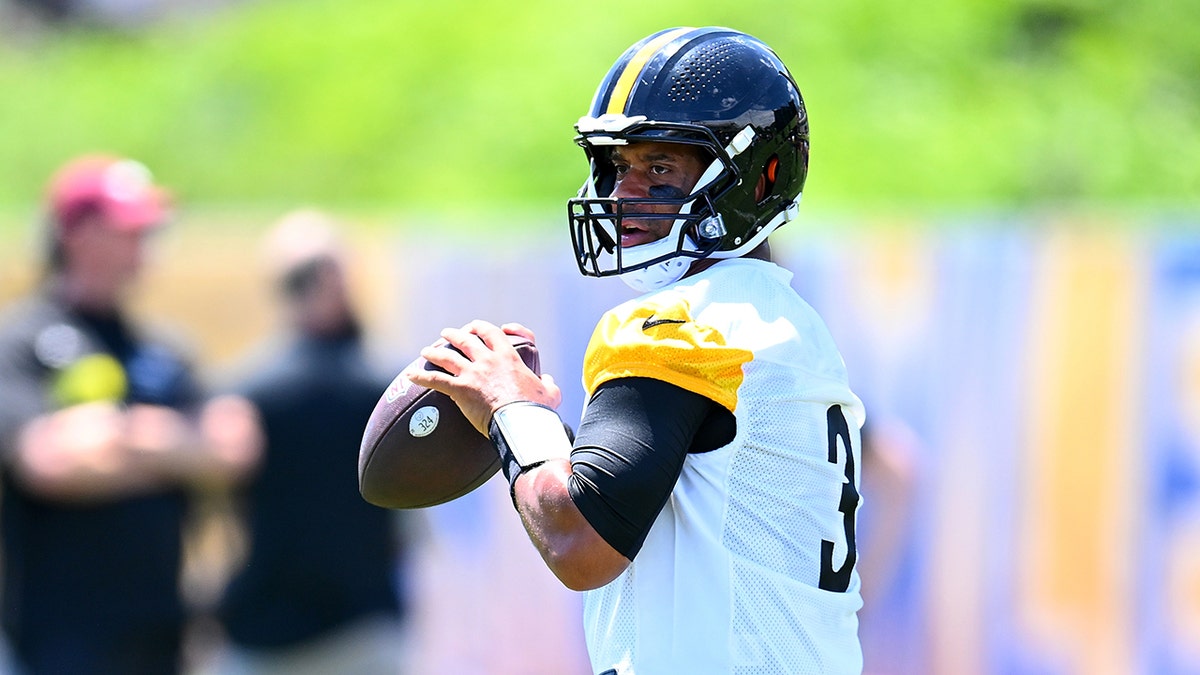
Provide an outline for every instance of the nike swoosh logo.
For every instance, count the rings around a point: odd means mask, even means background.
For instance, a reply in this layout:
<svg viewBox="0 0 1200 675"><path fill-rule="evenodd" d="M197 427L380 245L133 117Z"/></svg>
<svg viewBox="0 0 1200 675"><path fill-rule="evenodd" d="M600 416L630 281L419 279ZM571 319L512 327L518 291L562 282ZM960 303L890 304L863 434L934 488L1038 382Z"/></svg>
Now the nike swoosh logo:
<svg viewBox="0 0 1200 675"><path fill-rule="evenodd" d="M683 324L687 321L678 319L658 318L651 316L645 320L642 326L642 330L646 331L656 326L668 324Z"/></svg>

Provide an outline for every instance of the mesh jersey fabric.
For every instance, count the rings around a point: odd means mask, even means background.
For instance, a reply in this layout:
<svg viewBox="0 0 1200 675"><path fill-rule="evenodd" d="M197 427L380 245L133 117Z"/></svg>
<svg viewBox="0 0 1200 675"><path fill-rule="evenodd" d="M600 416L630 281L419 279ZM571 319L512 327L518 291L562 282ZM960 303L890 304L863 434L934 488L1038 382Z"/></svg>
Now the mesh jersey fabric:
<svg viewBox="0 0 1200 675"><path fill-rule="evenodd" d="M791 273L767 261L733 258L658 291L636 298L609 311L599 322L586 351L583 380L588 393L609 379L634 376L662 379L703 394L733 410L738 432L730 445L708 452L689 455L669 500L652 527L643 548L623 574L608 585L586 593L584 622L594 672L613 669L622 675L672 675L683 672L728 673L739 675L862 672L856 612L862 606L857 572L850 570L845 591L821 590L823 542L832 542L833 557L824 564L845 569L852 545L846 535L854 531L839 508L848 474L858 485L859 431L866 414L849 387L845 366L821 318L790 286ZM849 433L835 441L828 420L832 414L844 415Z"/></svg>

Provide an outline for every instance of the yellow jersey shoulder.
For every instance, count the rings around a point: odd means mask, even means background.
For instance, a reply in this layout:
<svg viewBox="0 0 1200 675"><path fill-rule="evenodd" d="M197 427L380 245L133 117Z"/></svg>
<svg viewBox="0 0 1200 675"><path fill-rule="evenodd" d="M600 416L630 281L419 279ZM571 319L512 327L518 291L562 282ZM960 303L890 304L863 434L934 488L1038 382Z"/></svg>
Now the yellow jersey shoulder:
<svg viewBox="0 0 1200 675"><path fill-rule="evenodd" d="M681 294L662 293L651 296L644 301L627 303L608 312L601 319L592 335L584 359L583 383L589 395L604 382L627 377L641 377L661 380L707 397L732 411L736 408L738 390L743 380L742 366L754 357L750 351L727 344L726 337L717 328L697 322L687 298Z"/></svg>

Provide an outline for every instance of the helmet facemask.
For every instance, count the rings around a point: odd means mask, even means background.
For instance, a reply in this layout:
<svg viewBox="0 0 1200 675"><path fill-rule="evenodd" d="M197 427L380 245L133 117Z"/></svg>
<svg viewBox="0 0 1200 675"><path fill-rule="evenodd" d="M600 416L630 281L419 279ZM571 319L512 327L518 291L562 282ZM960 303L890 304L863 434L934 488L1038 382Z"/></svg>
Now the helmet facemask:
<svg viewBox="0 0 1200 675"><path fill-rule="evenodd" d="M668 263L686 270L692 261L707 257L720 246L725 230L722 220L714 205L717 195L738 181L738 169L707 129L693 125L670 123L646 123L643 118L625 118L620 115L600 119L584 118L580 120L578 142L588 155L591 171L577 198L568 201L572 239L581 273L598 277L624 274ZM644 198L611 198L615 183L615 170L608 156L612 147L640 141L655 141L691 145L702 149L713 158L688 194L654 195ZM674 220L669 234L655 242L624 248L620 244L622 227L633 220ZM655 211L654 207L670 207L665 211Z"/></svg>

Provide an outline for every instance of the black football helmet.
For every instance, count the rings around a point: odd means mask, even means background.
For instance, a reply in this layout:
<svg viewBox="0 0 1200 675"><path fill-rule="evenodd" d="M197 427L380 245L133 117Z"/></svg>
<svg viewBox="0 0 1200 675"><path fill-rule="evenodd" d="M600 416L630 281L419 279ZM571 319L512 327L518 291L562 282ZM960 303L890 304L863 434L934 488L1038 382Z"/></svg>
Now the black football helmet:
<svg viewBox="0 0 1200 675"><path fill-rule="evenodd" d="M756 38L726 27L672 28L648 36L626 50L608 72L596 92L588 114L578 121L576 142L584 148L592 170L578 197L568 201L573 246L581 273L590 276L620 275L654 266L672 267L668 282L679 278L695 259L737 257L748 253L781 225L795 217L808 170L809 128L804 101L789 71L773 51ZM647 199L611 198L616 176L609 155L612 147L642 140L683 143L702 147L713 160L689 194L677 199ZM669 204L679 209L671 235L657 242L624 249L619 246L622 219L656 217L642 206ZM766 191L757 199L755 188L763 176Z"/></svg>

